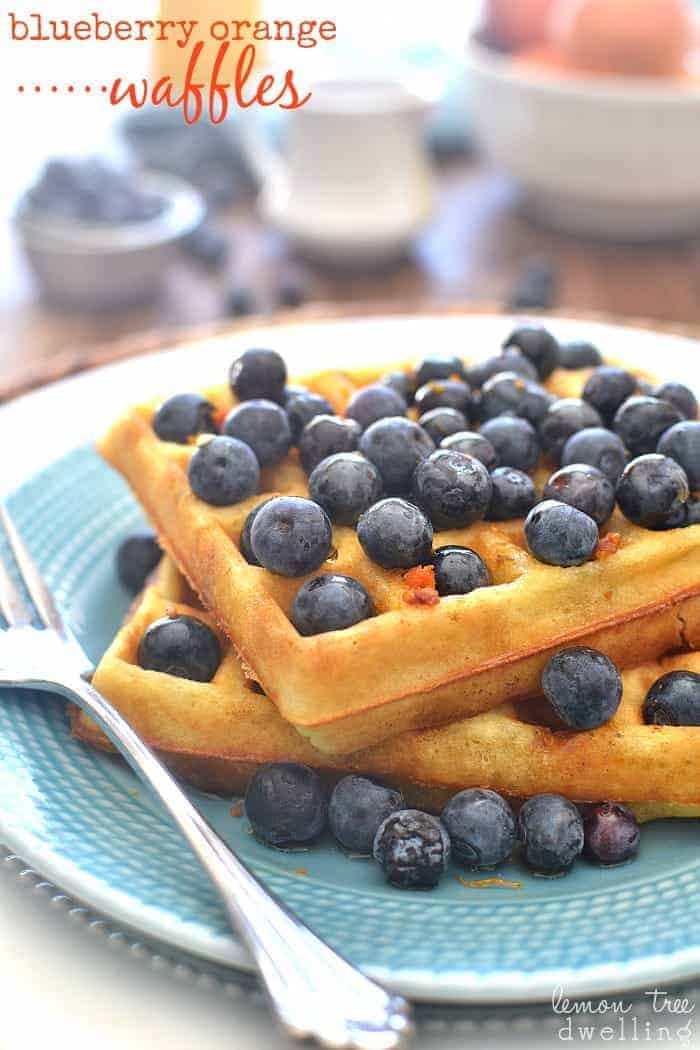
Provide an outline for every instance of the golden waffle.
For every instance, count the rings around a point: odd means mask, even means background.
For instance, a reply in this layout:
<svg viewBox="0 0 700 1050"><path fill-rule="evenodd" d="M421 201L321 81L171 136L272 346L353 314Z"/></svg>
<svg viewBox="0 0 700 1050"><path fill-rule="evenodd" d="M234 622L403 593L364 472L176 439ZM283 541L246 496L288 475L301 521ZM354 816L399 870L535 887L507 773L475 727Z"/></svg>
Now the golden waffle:
<svg viewBox="0 0 700 1050"><path fill-rule="evenodd" d="M548 790L578 801L614 800L640 804L639 813L647 817L666 815L700 815L700 767L697 762L700 728L648 726L642 722L641 708L649 687L663 672L684 668L700 672L700 653L683 653L625 671L622 703L612 721L598 730L576 733L558 728L543 697L516 705L507 703L481 715L438 728L407 733L349 757L335 758L317 751L281 718L274 705L246 675L231 646L219 631L224 657L212 683L198 683L139 668L136 661L139 642L147 626L163 615L184 614L200 617L214 627L211 617L202 611L172 564L165 559L155 584L148 588L98 666L94 681L97 688L122 712L139 734L176 770L199 787L229 795L243 793L249 777L261 763L284 760L303 762L334 776L351 771L374 775L400 786L412 803L439 810L449 795L466 786L489 787L511 797L527 797ZM74 708L73 725L77 737L100 747L111 745L86 715Z"/></svg>
<svg viewBox="0 0 700 1050"><path fill-rule="evenodd" d="M683 645L694 648L700 638L700 525L659 533L637 528L616 512L603 532L620 534L619 549L584 565L565 569L538 563L526 549L521 522L484 523L436 534L436 546L455 542L475 549L489 566L495 585L430 606L412 604L400 570L386 571L367 559L352 528L334 526L334 553L319 571L344 573L365 584L379 615L345 630L303 638L287 619L294 595L307 577L288 579L249 565L237 549L240 532L248 512L273 493L308 495L306 478L294 450L282 464L262 472L260 494L232 507L215 508L197 499L190 489L186 472L193 448L160 442L150 426L156 403L133 408L114 425L99 445L103 455L128 481L155 526L164 545L284 717L323 752L350 753L407 730L445 723L537 692L542 669L554 649L585 642L608 654L620 666L629 666ZM304 381L309 388L327 397L341 414L352 392L383 374L384 369L325 372ZM555 371L547 386L561 397L578 395L591 371ZM228 386L205 392L222 415L234 403ZM554 468L541 465L543 478Z"/></svg>

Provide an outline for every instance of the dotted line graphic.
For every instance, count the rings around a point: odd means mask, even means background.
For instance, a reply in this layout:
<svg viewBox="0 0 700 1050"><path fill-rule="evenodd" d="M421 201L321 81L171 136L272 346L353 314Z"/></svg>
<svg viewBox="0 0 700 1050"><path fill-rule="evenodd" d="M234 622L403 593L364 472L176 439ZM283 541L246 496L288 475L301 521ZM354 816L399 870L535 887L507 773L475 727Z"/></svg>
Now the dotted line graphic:
<svg viewBox="0 0 700 1050"><path fill-rule="evenodd" d="M31 86L21 84L17 86L18 93L23 94L32 91L36 94L43 93L57 94L61 92L65 92L70 94L79 93L89 94L95 92L106 94L110 89L108 85L93 86L91 85L77 86L72 84L61 87L57 85L45 86L38 84Z"/></svg>

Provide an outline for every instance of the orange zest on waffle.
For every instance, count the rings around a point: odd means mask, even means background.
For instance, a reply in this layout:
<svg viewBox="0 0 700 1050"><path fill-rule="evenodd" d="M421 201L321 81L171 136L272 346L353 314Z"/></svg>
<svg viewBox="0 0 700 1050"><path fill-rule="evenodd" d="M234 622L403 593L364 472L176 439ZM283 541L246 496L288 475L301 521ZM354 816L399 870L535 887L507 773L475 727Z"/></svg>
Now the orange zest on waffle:
<svg viewBox="0 0 700 1050"><path fill-rule="evenodd" d="M417 605L433 606L440 602L440 598L435 585L435 574L432 566L418 566L409 570L403 575L404 593L404 599L408 604Z"/></svg>
<svg viewBox="0 0 700 1050"><path fill-rule="evenodd" d="M622 538L619 532L610 532L601 538L598 543L593 555L594 560L600 560L609 557L617 552L622 544Z"/></svg>

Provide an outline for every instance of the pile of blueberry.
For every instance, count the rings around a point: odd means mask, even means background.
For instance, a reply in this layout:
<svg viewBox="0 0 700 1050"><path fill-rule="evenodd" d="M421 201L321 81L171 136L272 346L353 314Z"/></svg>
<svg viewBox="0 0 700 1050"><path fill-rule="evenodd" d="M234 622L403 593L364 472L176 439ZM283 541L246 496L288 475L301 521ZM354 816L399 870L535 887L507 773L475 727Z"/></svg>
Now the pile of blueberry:
<svg viewBox="0 0 700 1050"><path fill-rule="evenodd" d="M30 206L61 218L90 223L113 224L144 222L158 217L164 210L166 203L162 196L145 190L138 176L132 171L117 167L99 158L81 159L53 159L46 164L38 180L27 193L27 200Z"/></svg>
<svg viewBox="0 0 700 1050"><path fill-rule="evenodd" d="M591 558L616 504L632 523L657 531L700 522L700 503L689 494L700 487L700 427L694 395L681 383L666 383L652 390L623 368L603 365L599 352L586 342L562 345L543 327L528 324L513 331L497 356L467 368L456 355L433 353L412 373L394 372L354 393L342 418L324 398L304 388L288 386L285 363L275 351L261 349L246 350L231 366L230 383L238 402L216 434L212 406L200 395L183 394L167 400L156 413L153 429L163 440L186 443L199 434L215 435L200 441L189 466L189 482L197 497L215 506L232 505L256 493L261 469L281 462L295 445L309 480L309 498L276 497L253 509L243 528L239 546L248 563L292 578L316 572L332 553L332 524L355 527L360 544L371 561L389 570L433 565L439 596L462 594L491 582L488 569L473 550L453 545L434 548L435 531L463 528L479 520L501 521L525 517L525 541L536 560L559 567L578 566ZM338 574L313 578L299 591L291 619L302 634L313 634L350 626L373 614L372 601L360 582ZM594 368L580 398L556 399L541 385L556 368ZM556 468L539 496L529 475L544 455Z"/></svg>

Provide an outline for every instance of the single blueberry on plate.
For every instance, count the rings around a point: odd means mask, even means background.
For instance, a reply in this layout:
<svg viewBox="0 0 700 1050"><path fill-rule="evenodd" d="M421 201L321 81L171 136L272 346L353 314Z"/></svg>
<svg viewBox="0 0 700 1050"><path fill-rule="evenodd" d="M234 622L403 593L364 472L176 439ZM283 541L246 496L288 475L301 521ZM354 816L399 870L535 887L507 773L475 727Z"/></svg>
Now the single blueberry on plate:
<svg viewBox="0 0 700 1050"><path fill-rule="evenodd" d="M376 833L373 845L373 856L382 869L386 878L391 884L400 888L433 888L448 869L451 849L449 837L445 828L437 818L417 810L405 809L389 815L381 824Z"/></svg>
<svg viewBox="0 0 700 1050"><path fill-rule="evenodd" d="M441 597L468 594L474 589L491 585L492 581L490 572L479 554L469 548L456 545L446 545L435 550L434 557L434 569L436 590Z"/></svg>
<svg viewBox="0 0 700 1050"><path fill-rule="evenodd" d="M551 476L544 487L542 495L545 500L556 500L570 505L585 513L601 526L610 518L615 506L615 485L597 468L581 463L562 467Z"/></svg>
<svg viewBox="0 0 700 1050"><path fill-rule="evenodd" d="M450 837L454 859L466 867L478 870L492 870L509 859L516 842L516 823L511 807L501 796L491 790L475 788L464 790L453 796L442 811L441 819Z"/></svg>
<svg viewBox="0 0 700 1050"><path fill-rule="evenodd" d="M457 433L468 431L468 422L464 414L456 409L448 408L437 408L429 411L420 416L418 423L428 434L437 447L444 439Z"/></svg>
<svg viewBox="0 0 700 1050"><path fill-rule="evenodd" d="M218 670L222 656L220 643L216 635L208 625L195 617L180 615L171 617L166 616L151 623L142 636L137 653L138 664L143 670L154 671L198 682L210 682Z"/></svg>
<svg viewBox="0 0 700 1050"><path fill-rule="evenodd" d="M251 534L252 526L258 513L262 507L266 505L273 497L269 497L249 512L245 520L240 534L239 543L240 551L244 558L250 565L259 566L260 564L257 560L252 550L251 541Z"/></svg>
<svg viewBox="0 0 700 1050"><path fill-rule="evenodd" d="M158 543L154 530L141 530L126 537L121 543L117 551L116 558L117 573L121 583L131 594L136 594L142 590L148 577L159 563L162 557L162 551Z"/></svg>
<svg viewBox="0 0 700 1050"><path fill-rule="evenodd" d="M242 401L255 398L271 400L279 403L283 403L287 372L283 358L277 352L268 349L254 348L246 351L231 364L229 376L231 388L236 397Z"/></svg>
<svg viewBox="0 0 700 1050"><path fill-rule="evenodd" d="M526 356L514 347L503 350L500 354L468 366L465 372L466 380L472 388L481 388L489 378L498 373L507 372L514 372L530 380L537 381L539 377L537 369Z"/></svg>
<svg viewBox="0 0 700 1050"><path fill-rule="evenodd" d="M222 430L224 434L242 441L252 449L261 467L271 466L281 461L289 452L292 442L291 430L287 414L281 406L266 399L251 399L240 404L232 409L225 419Z"/></svg>
<svg viewBox="0 0 700 1050"><path fill-rule="evenodd" d="M350 452L356 450L363 430L356 421L328 415L317 415L303 429L298 441L299 454L302 465L308 475L318 464L329 456L341 452Z"/></svg>
<svg viewBox="0 0 700 1050"><path fill-rule="evenodd" d="M525 355L535 367L541 380L547 379L557 366L559 354L559 345L556 339L548 330L541 326L533 324L528 324L516 328L503 343L504 350L515 348Z"/></svg>
<svg viewBox="0 0 700 1050"><path fill-rule="evenodd" d="M672 459L682 467L688 478L690 489L694 491L700 489L700 421L685 420L675 424L665 431L658 443L657 452Z"/></svg>
<svg viewBox="0 0 700 1050"><path fill-rule="evenodd" d="M598 366L603 364L603 358L598 349L590 343L582 341L565 342L559 345L558 360L559 367L569 370L575 370Z"/></svg>
<svg viewBox="0 0 700 1050"><path fill-rule="evenodd" d="M383 485L381 476L375 465L358 452L334 454L321 461L314 469L309 478L309 495L323 508L334 523L345 525L355 525L362 513L383 496Z"/></svg>
<svg viewBox="0 0 700 1050"><path fill-rule="evenodd" d="M486 520L495 521L505 521L525 517L537 501L537 495L534 483L530 477L522 471L509 467L499 467L491 472L492 491L491 500L486 513Z"/></svg>
<svg viewBox="0 0 700 1050"><path fill-rule="evenodd" d="M480 418L485 421L503 415L512 415L527 419L534 426L538 426L554 399L543 387L512 372L504 372L492 376L482 387L480 407Z"/></svg>
<svg viewBox="0 0 700 1050"><path fill-rule="evenodd" d="M500 416L483 424L480 434L489 441L495 450L500 465L512 467L527 473L535 467L539 458L540 446L536 430L528 421L518 417Z"/></svg>
<svg viewBox="0 0 700 1050"><path fill-rule="evenodd" d="M491 480L488 471L477 458L454 451L440 448L418 464L415 471L413 483L413 496L415 501L426 513L436 528L462 528L484 517L491 498Z"/></svg>
<svg viewBox="0 0 700 1050"><path fill-rule="evenodd" d="M297 593L291 606L290 619L301 635L310 636L348 628L374 615L374 608L371 598L362 584L347 576L336 574L324 574L308 580Z"/></svg>
<svg viewBox="0 0 700 1050"><path fill-rule="evenodd" d="M316 571L326 559L332 550L332 531L331 524L324 510L312 500L290 496L281 496L272 498L259 508L252 525L250 537L253 554L261 566L276 574L291 577L301 576Z"/></svg>
<svg viewBox="0 0 700 1050"><path fill-rule="evenodd" d="M529 513L526 519L524 528L527 545L531 552L538 560L551 565L569 567L582 564L590 559L597 545L599 537L598 527L592 518L572 506L552 500L547 500L536 505Z"/></svg>
<svg viewBox="0 0 700 1050"><path fill-rule="evenodd" d="M643 709L644 721L648 724L680 726L700 726L700 674L686 670L677 670L663 675L656 680L647 693Z"/></svg>
<svg viewBox="0 0 700 1050"><path fill-rule="evenodd" d="M542 675L542 690L557 714L571 729L580 730L595 729L608 722L616 713L622 697L622 680L619 670L611 660L602 653L588 647L571 647L557 652L548 660Z"/></svg>
<svg viewBox="0 0 700 1050"><path fill-rule="evenodd" d="M404 495L410 492L415 469L419 462L431 454L435 448L434 443L427 433L416 423L403 417L395 417L380 420L373 424L365 431L360 440L360 451L376 465L382 477L386 491L392 494Z"/></svg>
<svg viewBox="0 0 700 1050"><path fill-rule="evenodd" d="M613 428L633 457L655 452L659 441L665 431L682 420L682 415L674 405L667 401L651 397L636 396L628 398L620 407L613 420Z"/></svg>
<svg viewBox="0 0 700 1050"><path fill-rule="evenodd" d="M387 569L408 568L432 562L433 527L425 514L416 506L403 499L392 497L380 501L372 506L360 517L357 528L358 539L365 552L372 561Z"/></svg>
<svg viewBox="0 0 700 1050"><path fill-rule="evenodd" d="M575 398L565 398L554 401L540 423L539 432L543 450L559 461L564 446L570 437L583 429L602 426L602 421L598 412L585 401Z"/></svg>
<svg viewBox="0 0 700 1050"><path fill-rule="evenodd" d="M285 406L291 430L293 444L297 444L306 425L319 415L328 415L332 416L334 411L332 405L323 397L308 391L301 391L286 397Z"/></svg>
<svg viewBox="0 0 700 1050"><path fill-rule="evenodd" d="M582 852L584 841L583 820L576 806L562 796L551 794L542 794L530 798L521 808L518 819L518 832L522 845L524 861L536 873L549 876L564 874Z"/></svg>
<svg viewBox="0 0 700 1050"><path fill-rule="evenodd" d="M464 373L464 362L455 355L444 353L436 353L428 356L421 362L416 370L415 379L416 389L433 380L446 380L454 377L463 379Z"/></svg>
<svg viewBox="0 0 700 1050"><path fill-rule="evenodd" d="M625 863L637 855L640 841L640 828L634 815L629 808L619 803L611 802L601 802L590 807L584 816L584 855L596 863L607 866Z"/></svg>
<svg viewBox="0 0 700 1050"><path fill-rule="evenodd" d="M193 492L203 501L216 506L229 506L242 501L256 492L259 482L259 466L256 456L249 446L238 439L223 435L213 437L197 448L191 458L188 470L189 481Z"/></svg>
<svg viewBox="0 0 700 1050"><path fill-rule="evenodd" d="M617 485L617 500L622 513L635 524L650 529L664 529L680 520L679 516L687 503L689 495L688 479L683 468L674 460L664 455L650 454L635 458L627 465Z"/></svg>
<svg viewBox="0 0 700 1050"><path fill-rule="evenodd" d="M667 381L653 389L652 395L657 398L668 401L674 405L685 419L696 420L698 412L698 402L692 391L685 385L675 381Z"/></svg>
<svg viewBox="0 0 700 1050"><path fill-rule="evenodd" d="M328 814L330 830L341 846L352 852L371 856L377 830L384 820L393 813L405 809L405 802L400 792L384 786L364 776L347 775L337 783L330 798Z"/></svg>
<svg viewBox="0 0 700 1050"><path fill-rule="evenodd" d="M621 440L616 434L602 427L590 427L577 432L566 441L561 454L561 465L566 466L577 463L584 463L597 468L614 484L616 484L627 462L627 453Z"/></svg>
<svg viewBox="0 0 700 1050"><path fill-rule="evenodd" d="M638 386L636 377L626 370L617 366L601 366L593 371L584 387L582 396L584 400L595 408L605 423L610 424L615 414L622 403L634 394Z"/></svg>
<svg viewBox="0 0 700 1050"><path fill-rule="evenodd" d="M266 765L258 769L250 782L245 797L245 811L254 833L264 842L278 847L304 845L317 839L325 829L327 818L326 794L320 775L304 764L289 762L279 762Z"/></svg>
<svg viewBox="0 0 700 1050"><path fill-rule="evenodd" d="M213 433L215 429L213 417L214 406L201 395L188 393L172 396L161 404L155 414L153 421L154 432L161 440L181 444L187 444L190 438L202 433Z"/></svg>
<svg viewBox="0 0 700 1050"><path fill-rule="evenodd" d="M407 409L407 405L405 399L389 386L377 383L357 390L349 400L345 413L346 417L355 420L364 430L379 419L404 415Z"/></svg>

